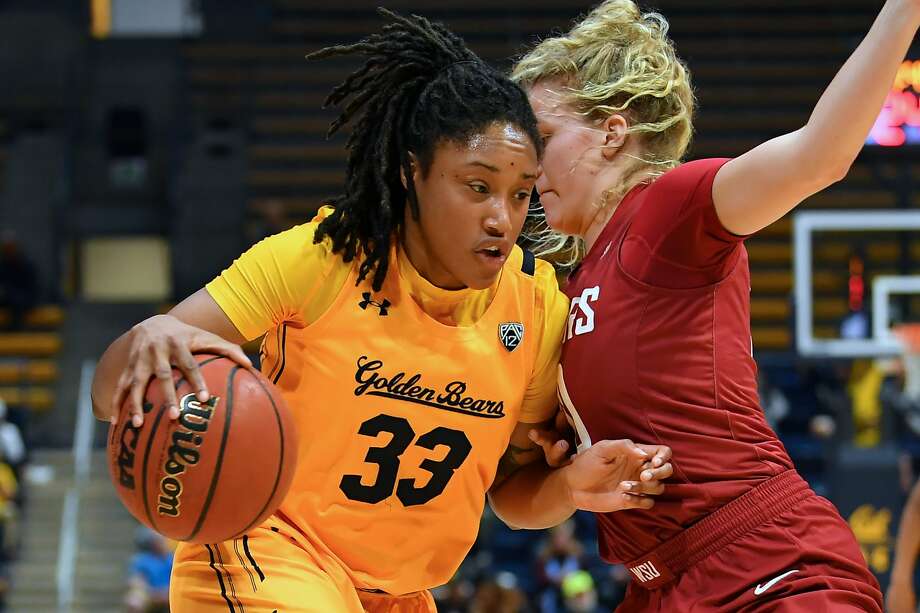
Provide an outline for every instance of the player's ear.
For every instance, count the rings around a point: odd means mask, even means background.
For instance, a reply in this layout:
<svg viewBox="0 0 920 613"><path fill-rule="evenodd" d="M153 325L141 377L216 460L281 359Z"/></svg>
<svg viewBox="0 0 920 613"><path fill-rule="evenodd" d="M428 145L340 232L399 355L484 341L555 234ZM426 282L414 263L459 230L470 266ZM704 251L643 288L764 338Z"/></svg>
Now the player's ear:
<svg viewBox="0 0 920 613"><path fill-rule="evenodd" d="M419 180L418 172L419 166L417 159L414 153L410 152L408 155L410 163L410 168L412 173L413 183L417 184ZM405 173L405 169L401 167L400 174L401 182L404 188L408 190L408 185Z"/></svg>
<svg viewBox="0 0 920 613"><path fill-rule="evenodd" d="M612 160L625 143L628 133L629 123L623 115L615 114L603 121L602 128L604 132L605 143L602 149L602 153L605 159Z"/></svg>

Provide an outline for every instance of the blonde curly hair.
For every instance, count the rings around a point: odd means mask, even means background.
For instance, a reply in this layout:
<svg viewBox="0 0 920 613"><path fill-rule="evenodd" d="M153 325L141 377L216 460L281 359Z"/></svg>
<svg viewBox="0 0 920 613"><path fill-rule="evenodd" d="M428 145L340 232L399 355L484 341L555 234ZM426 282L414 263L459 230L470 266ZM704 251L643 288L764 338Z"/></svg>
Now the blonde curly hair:
<svg viewBox="0 0 920 613"><path fill-rule="evenodd" d="M627 134L636 134L641 140L642 154L624 176L621 184L608 190L608 197L619 199L637 183L663 173L679 164L690 145L695 101L688 68L677 56L672 42L668 37L669 23L658 12L643 13L633 0L607 0L595 8L566 34L543 40L516 64L510 77L525 88L544 81L560 81L560 100L590 123L600 123L614 114L624 115L629 125ZM552 241L556 250L560 244L572 245L557 236ZM545 236L537 242L546 243Z"/></svg>

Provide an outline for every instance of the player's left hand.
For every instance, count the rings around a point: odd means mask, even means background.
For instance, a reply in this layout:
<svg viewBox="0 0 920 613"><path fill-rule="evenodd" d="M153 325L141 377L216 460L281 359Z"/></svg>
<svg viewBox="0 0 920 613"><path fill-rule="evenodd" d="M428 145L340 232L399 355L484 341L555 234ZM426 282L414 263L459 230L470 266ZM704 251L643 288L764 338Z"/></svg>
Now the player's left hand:
<svg viewBox="0 0 920 613"><path fill-rule="evenodd" d="M528 436L532 442L541 447L547 464L551 467L556 468L569 464L576 447L574 443L574 431L560 408L556 414L552 427L546 428L534 428L529 431Z"/></svg>
<svg viewBox="0 0 920 613"><path fill-rule="evenodd" d="M653 445L637 444L636 446L645 451L650 458L643 467L643 471L641 475L642 480L664 479L671 476L673 472L670 463L672 452L671 448L664 445ZM664 472L660 470L663 466L668 465L667 476L659 477Z"/></svg>
<svg viewBox="0 0 920 613"><path fill-rule="evenodd" d="M663 481L673 475L673 468L670 462L671 451L669 447L653 445L637 445L629 440L603 440L573 457L571 463L563 467L565 483L572 506L581 510L604 513L628 509L650 509L655 505L652 496L661 494L664 490Z"/></svg>

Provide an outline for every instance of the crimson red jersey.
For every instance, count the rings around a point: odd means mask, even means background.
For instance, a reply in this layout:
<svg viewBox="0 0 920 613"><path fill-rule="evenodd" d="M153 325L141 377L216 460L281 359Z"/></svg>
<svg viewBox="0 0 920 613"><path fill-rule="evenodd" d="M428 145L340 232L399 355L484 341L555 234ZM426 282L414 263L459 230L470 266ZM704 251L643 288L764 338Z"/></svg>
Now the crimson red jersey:
<svg viewBox="0 0 920 613"><path fill-rule="evenodd" d="M689 162L648 184L636 187L625 197L565 289L572 300L560 370L559 391L584 449L597 440L627 438L639 442L669 445L673 450L674 475L652 511L632 510L598 516L601 556L614 563L636 558L764 480L793 466L785 449L766 422L758 399L749 320L750 279L747 254L741 238L726 231L717 218L712 199L712 182L725 159Z"/></svg>

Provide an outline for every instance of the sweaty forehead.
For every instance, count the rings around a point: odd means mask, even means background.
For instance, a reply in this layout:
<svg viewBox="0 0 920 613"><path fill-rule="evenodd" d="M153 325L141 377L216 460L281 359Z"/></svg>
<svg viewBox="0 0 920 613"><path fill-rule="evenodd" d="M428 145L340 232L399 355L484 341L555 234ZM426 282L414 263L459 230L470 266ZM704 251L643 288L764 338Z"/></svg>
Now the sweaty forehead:
<svg viewBox="0 0 920 613"><path fill-rule="evenodd" d="M520 128L511 124L494 124L488 127L485 131L474 134L467 139L464 148L475 153L483 153L500 147L521 148L532 148L533 144L529 136Z"/></svg>

